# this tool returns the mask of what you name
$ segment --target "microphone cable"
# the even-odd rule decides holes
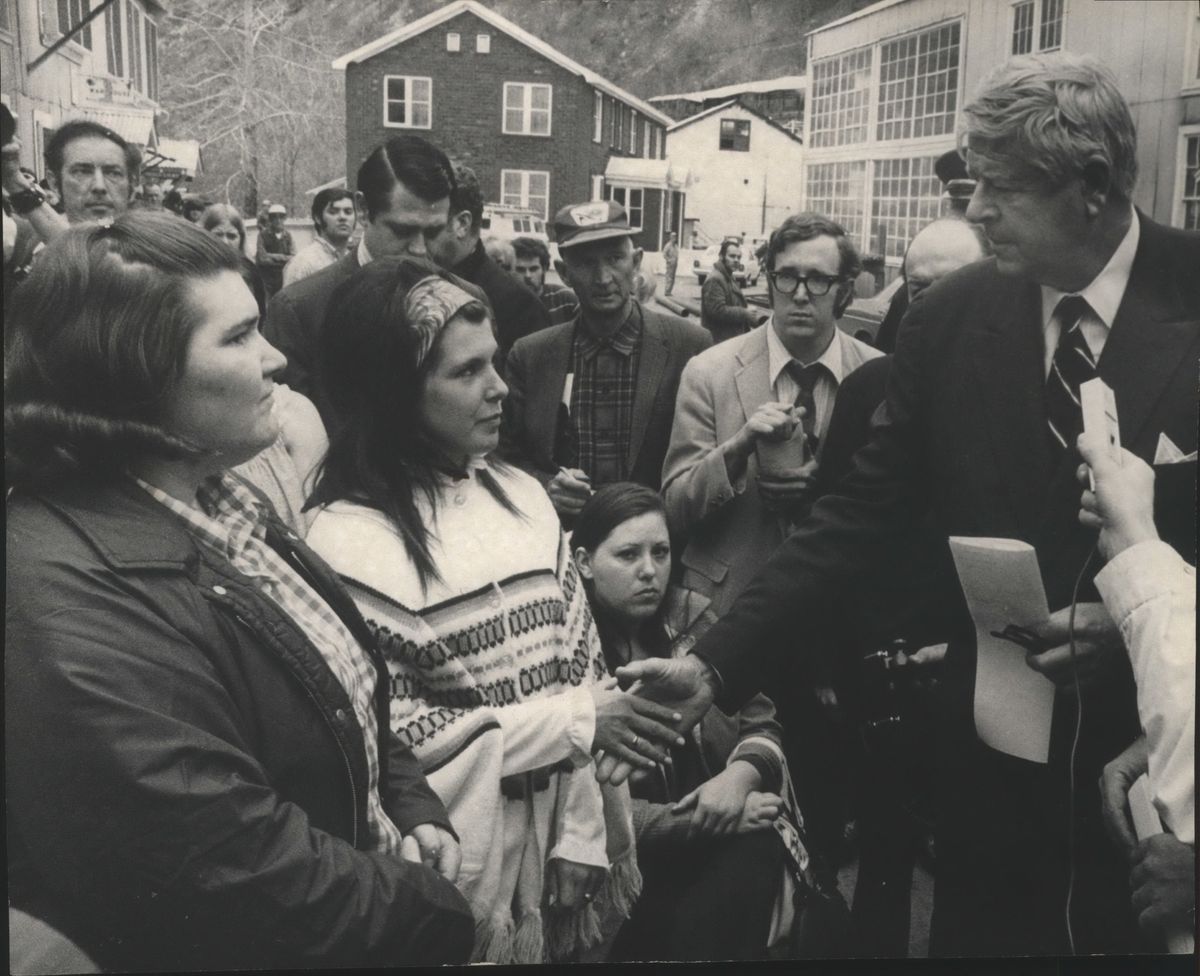
[[[1098,537],[1080,569],[1074,584],[1068,622],[1068,641],[1073,688],[1076,701],[1076,717],[1068,768],[1068,883],[1064,909],[1067,937],[1071,956],[1077,955],[1071,921],[1071,911],[1076,875],[1075,829],[1076,825],[1076,756],[1081,734],[1083,705],[1077,665],[1076,650],[1075,623],[1079,591],[1086,572],[1098,550]]]

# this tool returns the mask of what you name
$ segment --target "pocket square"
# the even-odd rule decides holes
[[[1194,451],[1185,456],[1175,443],[1164,433],[1160,433],[1156,448],[1154,465],[1183,463],[1197,460],[1197,452]]]

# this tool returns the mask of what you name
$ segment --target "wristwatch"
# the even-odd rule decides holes
[[[9,201],[14,213],[21,216],[29,213],[41,206],[46,200],[46,195],[34,184],[9,195]]]

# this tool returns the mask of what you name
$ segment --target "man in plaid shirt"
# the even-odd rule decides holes
[[[507,357],[506,371],[510,392],[506,401],[501,450],[507,457],[540,479],[561,517],[570,521],[597,486],[628,479],[658,490],[669,438],[679,377],[688,359],[712,343],[707,331],[678,318],[641,305],[634,296],[634,279],[642,258],[624,208],[612,201],[567,205],[556,214],[554,227],[567,281],[581,303],[578,314],[569,321],[518,340]]]

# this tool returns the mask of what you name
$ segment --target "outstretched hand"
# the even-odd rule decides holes
[[[715,696],[715,679],[711,670],[701,659],[693,656],[679,658],[653,658],[632,662],[619,668],[616,673],[622,684],[629,684],[631,692],[671,708],[682,717],[675,727],[684,733],[695,726],[707,711]],[[633,769],[632,764],[606,753],[597,764],[596,777],[602,782],[618,785],[626,780]]]

